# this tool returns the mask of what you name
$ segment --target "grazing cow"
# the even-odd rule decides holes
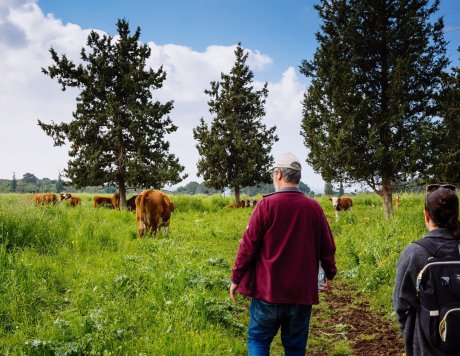
[[[101,206],[114,209],[119,207],[119,195],[120,194],[116,193],[110,198],[108,197],[96,196],[93,198],[94,204],[94,208]]]
[[[134,196],[128,199],[126,203],[127,203],[127,209],[130,211],[136,211],[136,205],[135,200],[137,196],[137,195]]]
[[[252,207],[255,207],[257,203],[257,200],[253,200],[252,203]]]
[[[70,199],[70,204],[72,207],[76,207],[77,205],[81,205],[81,198],[75,196],[71,196]]]
[[[246,207],[246,201],[242,200],[240,202],[232,204],[225,206],[225,208],[242,208]]]
[[[331,198],[328,199],[332,201],[332,202],[335,212],[336,219],[337,221],[339,217],[338,212],[343,210],[347,210],[351,209],[352,205],[352,200],[350,197],[346,196],[341,197],[341,198],[335,196]]]
[[[76,205],[81,205],[81,198],[74,196],[71,195],[71,193],[60,193],[60,200],[67,200],[69,201],[71,206],[74,207],[78,206]]]
[[[116,194],[115,192],[111,199],[112,204],[114,209],[119,209],[119,205],[120,197],[118,191]]]
[[[174,205],[170,200],[167,195],[160,191],[156,190],[143,190],[135,199],[139,238],[148,232],[155,238],[158,230],[163,227],[168,231],[171,214],[174,210]]]
[[[60,193],[60,198],[61,202],[63,200],[70,200],[71,196],[72,197],[71,193]]]
[[[41,194],[34,194],[34,200],[37,205],[43,204],[41,205],[50,204],[56,204],[58,200],[57,196],[55,194],[51,193],[45,193]]]

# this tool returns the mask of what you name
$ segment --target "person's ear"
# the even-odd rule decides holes
[[[430,221],[430,217],[427,211],[425,209],[424,212],[425,222],[428,223]]]
[[[281,180],[282,176],[282,174],[281,170],[278,170],[276,176],[277,180]]]

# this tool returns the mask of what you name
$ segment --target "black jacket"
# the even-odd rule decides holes
[[[418,325],[416,310],[419,304],[416,289],[416,281],[419,271],[423,268],[431,254],[423,247],[417,244],[412,243],[404,249],[398,261],[393,296],[393,300],[394,308],[399,325],[403,333],[404,342],[407,356],[435,356],[439,355],[445,356],[446,354],[431,348],[428,343]],[[453,238],[449,230],[444,228],[439,228],[429,232],[424,238],[428,237],[435,243],[440,245]],[[436,256],[440,258],[445,256]]]

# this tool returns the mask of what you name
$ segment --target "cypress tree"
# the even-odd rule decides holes
[[[439,149],[435,175],[436,181],[448,182],[460,185],[460,93],[460,67],[454,67],[450,73],[446,73],[444,81],[444,86],[440,101],[440,115],[442,119],[438,132],[439,134]],[[460,46],[458,50],[460,53]]]
[[[355,183],[364,181],[377,193],[382,196],[384,215],[388,219],[392,211],[392,193],[394,182],[403,182],[426,173],[432,165],[433,139],[436,127],[436,102],[441,88],[442,74],[448,63],[445,53],[442,18],[435,20],[431,19],[438,9],[439,1],[435,0],[429,5],[427,0],[323,0],[315,7],[322,21],[321,29],[316,36],[319,44],[312,61],[303,61],[300,69],[303,74],[312,78],[311,85],[305,95],[303,105],[302,134],[309,152],[307,161],[328,181]]]
[[[16,176],[14,171],[13,174],[11,185],[11,190],[12,192],[16,192],[17,188],[17,181]]]
[[[240,188],[270,182],[270,175],[268,171],[274,159],[270,154],[271,146],[279,139],[275,134],[276,127],[267,128],[262,119],[265,114],[264,104],[268,95],[267,82],[261,90],[254,90],[252,83],[254,75],[246,63],[248,55],[239,43],[235,51],[236,60],[229,74],[221,73],[221,81],[212,81],[210,89],[204,92],[210,96],[208,103],[210,113],[215,115],[209,128],[202,117],[199,124],[193,131],[194,137],[198,142],[196,146],[201,157],[197,165],[198,169],[198,175],[203,177],[207,186],[220,190],[229,188],[234,191],[236,203],[240,202]]]
[[[152,101],[152,90],[161,88],[166,78],[166,74],[161,67],[157,70],[145,69],[146,61],[152,52],[149,46],[140,42],[140,27],[131,35],[128,22],[121,18],[117,23],[118,39],[108,35],[101,35],[94,31],[88,36],[87,47],[81,49],[81,58],[82,64],[76,65],[64,55],[59,56],[53,48],[49,49],[54,64],[42,70],[44,74],[56,79],[64,91],[68,87],[75,87],[81,90],[77,100],[77,106],[70,123],[46,124],[38,120],[39,126],[54,139],[54,144],[58,146],[63,145],[67,139],[71,145],[69,153],[70,159],[64,173],[70,180],[72,185],[78,188],[91,185],[117,185],[120,195],[120,207],[126,207],[126,187],[160,188],[167,183],[174,184],[180,182],[185,176],[179,176],[184,169],[173,154],[169,153],[169,144],[164,137],[177,129],[168,115],[173,107],[173,102],[169,101],[163,104],[158,101]]]

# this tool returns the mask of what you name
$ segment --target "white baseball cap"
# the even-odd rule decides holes
[[[276,157],[273,166],[272,164],[272,169],[277,168],[286,168],[300,171],[301,170],[301,166],[300,161],[293,153],[288,152],[280,155]]]

